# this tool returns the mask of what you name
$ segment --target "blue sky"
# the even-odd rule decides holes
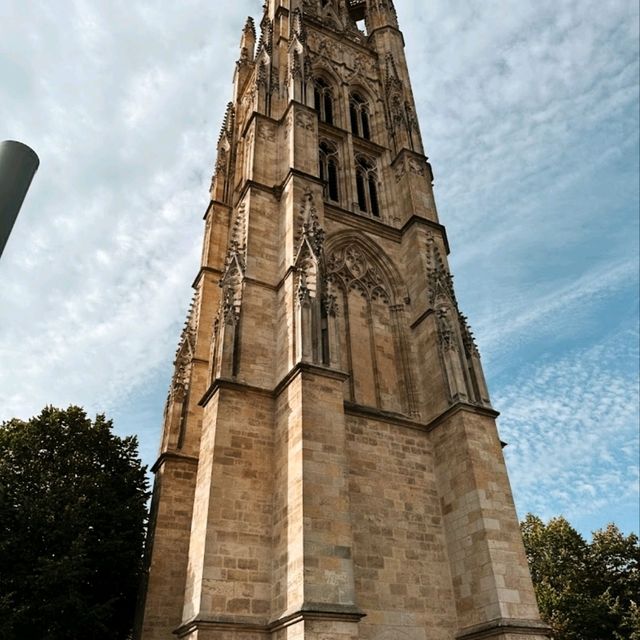
[[[499,421],[519,514],[565,515],[585,534],[614,520],[625,531],[638,531],[638,216],[639,185],[638,5],[627,0],[397,0],[426,149],[433,165],[440,216],[449,233],[458,298],[477,336]],[[262,1],[160,3],[142,0],[133,4],[120,0],[6,0],[0,4],[0,23],[9,26],[0,42],[0,139],[20,139],[40,154],[41,166],[0,264],[0,419],[31,416],[45,404],[77,404],[113,415],[120,433],[138,433],[144,462],[152,464],[159,444],[162,411],[176,345],[191,295],[189,287],[198,266],[204,212],[220,122],[228,99],[240,32],[247,15],[259,16]]]

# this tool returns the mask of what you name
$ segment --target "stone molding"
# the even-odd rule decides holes
[[[428,429],[428,424],[414,420],[407,416],[385,411],[372,406],[362,405],[353,402],[345,401],[344,406],[345,414],[354,416],[367,418],[390,424],[407,427],[424,432]]]
[[[425,311],[410,325],[410,329],[414,330],[416,328],[431,315],[435,313],[434,309],[430,308]]]
[[[184,623],[173,632],[178,638],[182,638],[195,631],[209,629],[217,631],[230,631],[269,635],[275,632],[303,621],[316,620],[346,622],[357,623],[367,615],[354,605],[335,605],[319,603],[303,604],[302,608],[292,613],[283,615],[265,624],[257,623],[253,620],[245,617],[219,616],[198,616]]]
[[[445,227],[439,223],[417,215],[413,214],[405,223],[400,230],[401,235],[404,235],[408,229],[417,224],[423,225],[439,232],[440,233],[444,243],[446,254],[449,255],[450,251],[450,247]]]
[[[279,396],[282,392],[291,382],[297,376],[306,372],[340,381],[343,382],[349,378],[349,374],[345,372],[329,368],[321,365],[304,362],[298,362],[291,370],[276,386],[273,392],[273,396]]]
[[[222,389],[245,392],[252,392],[261,395],[273,396],[273,391],[266,388],[254,386],[237,380],[225,378],[216,378],[209,387],[197,405],[204,407],[215,394]]]
[[[455,640],[482,640],[504,634],[514,634],[526,636],[534,636],[551,638],[551,629],[545,624],[536,620],[525,620],[505,618],[498,618],[485,623],[466,628],[456,633]]]
[[[166,451],[161,454],[149,471],[156,473],[162,465],[163,466],[167,461],[182,462],[188,464],[197,466],[199,461],[197,457],[184,454],[174,451]]]
[[[421,422],[404,415],[385,411],[372,406],[362,405],[348,401],[344,401],[344,414],[374,419],[387,423],[406,427],[425,432],[432,431],[458,413],[464,411],[496,419],[501,414],[496,410],[462,402],[457,402],[428,422]],[[273,389],[251,385],[237,380],[222,378],[214,380],[198,404],[204,407],[218,390],[223,389],[245,392],[250,392],[276,398],[284,390],[296,376],[305,372],[345,382],[350,374],[320,365],[304,362],[299,362],[287,373]],[[181,458],[189,458],[180,454],[164,453],[152,468],[152,472],[159,465],[163,456],[175,456]],[[501,441],[503,447],[507,445]]]
[[[488,417],[495,420],[500,414],[499,412],[493,409],[463,402],[456,402],[439,415],[431,420],[426,426],[427,431],[432,431],[458,413],[462,411]]]
[[[199,402],[199,406],[205,406],[217,391],[221,389],[227,389],[245,392],[251,392],[272,397],[277,397],[282,391],[298,374],[306,372],[338,380],[343,382],[350,376],[347,373],[316,364],[304,362],[299,362],[287,373],[273,389],[251,385],[238,380],[223,378],[218,378],[214,380]]]

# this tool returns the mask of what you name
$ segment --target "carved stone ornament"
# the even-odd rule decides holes
[[[224,273],[219,283],[223,290],[222,301],[222,318],[226,324],[235,324],[239,318],[242,296],[242,288],[246,263],[246,206],[243,202],[237,210],[233,225],[231,229],[229,245],[225,262],[225,268]]]
[[[465,351],[468,356],[475,356],[479,357],[479,352],[474,335],[469,326],[467,317],[462,314],[459,314],[459,320],[461,329],[463,344]]]
[[[315,259],[320,260],[323,254],[324,248],[325,233],[320,224],[315,205],[313,193],[310,189],[305,190],[303,202],[300,209],[300,220],[297,240],[296,261],[299,260],[305,244],[307,244],[311,250]]]
[[[336,296],[326,292],[323,296],[323,309],[326,315],[330,317],[337,317],[339,313],[339,307]]]
[[[302,5],[303,14],[313,17],[317,16],[318,10],[318,0],[303,0]]]
[[[408,162],[409,170],[414,174],[419,176],[424,177],[426,168],[425,164],[420,162],[414,158],[410,158]]]
[[[270,91],[271,95],[280,93],[280,85],[278,71],[272,64],[271,75]]]
[[[235,325],[239,321],[242,298],[242,275],[235,269],[223,286],[222,309],[222,318],[226,324]]]
[[[446,302],[452,304],[457,310],[457,302],[453,286],[453,277],[446,268],[439,249],[436,243],[434,235],[430,232],[427,237],[427,252],[426,259],[429,302],[432,308],[436,306],[438,302]]]
[[[449,310],[445,305],[437,309],[438,336],[440,346],[445,351],[457,351],[457,342],[456,335],[449,316]]]
[[[457,352],[457,360],[444,361],[453,367],[447,375],[454,376],[453,370],[457,368],[460,361],[465,363],[466,373],[456,373],[455,377],[459,379],[455,384],[458,391],[463,390],[470,402],[491,407],[488,391],[480,363],[480,356],[478,348],[466,317],[460,312],[453,288],[453,279],[447,270],[432,233],[429,233],[427,240],[427,274],[429,290],[429,302],[436,313],[439,345],[445,355],[450,352]]]
[[[314,119],[312,115],[303,111],[301,111],[296,114],[296,125],[299,127],[309,131],[315,131],[314,123]]]
[[[219,150],[215,166],[214,178],[218,175],[226,175],[227,169],[227,152],[226,148],[222,147]]]
[[[363,296],[369,300],[381,300],[388,304],[390,300],[390,294],[381,275],[376,266],[372,264],[363,251],[354,243],[333,252],[327,262],[327,278],[328,282],[342,285],[346,291],[357,290],[361,292]]]
[[[298,302],[302,304],[316,298],[318,285],[317,279],[318,269],[317,261],[311,256],[308,256],[299,262],[296,269],[297,273],[296,291]]]
[[[268,122],[261,122],[258,128],[258,138],[259,138],[268,142],[275,142],[276,138],[276,129],[274,125]]]
[[[187,390],[190,378],[190,373],[191,363],[195,353],[196,340],[198,328],[199,309],[200,301],[200,290],[198,289],[194,294],[189,309],[186,322],[183,328],[175,358],[173,375],[170,390],[170,395],[175,396],[176,393],[182,394]]]

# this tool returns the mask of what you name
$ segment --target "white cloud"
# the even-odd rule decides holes
[[[113,405],[170,361],[190,294],[189,287],[198,267],[203,212],[221,117],[228,97],[243,13],[256,8],[255,2],[238,2],[232,9],[189,3],[172,8],[143,3],[56,2],[11,2],[2,4],[12,28],[0,45],[0,76],[8,67],[17,84],[0,87],[0,137],[21,139],[35,147],[42,163],[0,266],[0,418],[30,415],[46,403],[82,403],[95,410]],[[225,33],[225,21],[234,23],[234,30]]]
[[[223,110],[231,94],[231,77],[245,15],[259,16],[262,2],[252,0],[227,3],[190,0],[177,4],[87,0],[6,0],[0,4],[0,23],[11,25],[0,40],[0,138],[20,139],[36,148],[43,162],[0,265],[0,418],[31,415],[46,403],[80,403],[93,410],[129,405],[141,421],[134,426],[149,438],[149,412],[136,404],[171,362],[198,263],[207,189]],[[637,279],[637,221],[628,215],[637,199],[638,5],[624,0],[509,1],[451,0],[397,0],[426,147],[433,162],[442,221],[448,226],[459,296],[477,329],[479,345],[491,368],[509,360],[509,350],[552,332],[558,336],[571,326],[574,342],[581,329],[575,317],[596,313],[599,300],[617,295]],[[591,476],[575,475],[569,457],[557,455],[553,473],[570,483],[546,488],[561,503],[584,494],[597,502],[614,480],[629,488],[635,444],[625,431],[629,408],[611,407],[615,420],[605,420],[600,411],[629,395],[629,379],[596,368],[593,352],[586,343],[584,364],[578,355],[516,375],[528,393],[513,385],[498,391],[498,404],[506,411],[502,430],[521,427],[526,437],[508,455],[517,486],[534,496],[526,478],[540,433],[561,446],[573,446],[604,470]],[[621,449],[585,446],[599,442],[592,415],[601,418]],[[568,419],[570,427],[560,441],[549,416]],[[562,393],[546,393],[559,387],[581,399],[565,405]]]
[[[638,380],[636,371],[625,370],[621,365],[638,358],[638,333],[624,333],[600,345],[573,353],[557,361],[551,361],[523,369],[494,399],[497,407],[503,410],[500,425],[501,436],[510,444],[505,451],[512,484],[521,515],[532,511],[545,518],[562,513],[571,519],[595,513],[607,506],[633,500],[638,491]]]

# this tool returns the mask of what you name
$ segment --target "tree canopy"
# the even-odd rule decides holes
[[[637,534],[624,536],[613,523],[594,533],[590,544],[563,517],[553,518],[546,525],[540,518],[529,514],[521,524],[523,538],[538,602],[542,618],[553,628],[555,640],[640,640],[640,550]]]
[[[139,459],[136,437],[121,438],[113,433],[111,421],[99,414],[92,422],[81,408],[72,406],[65,410],[47,407],[37,416],[25,421],[14,419],[0,425],[0,637],[6,640],[32,638],[42,640],[126,639],[132,625],[141,564],[146,519],[147,479]]]

